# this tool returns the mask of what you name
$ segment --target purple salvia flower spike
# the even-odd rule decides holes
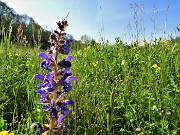
[[[68,47],[69,45],[73,40],[65,40],[65,38],[61,38],[66,34],[62,31],[64,31],[66,26],[68,26],[66,18],[65,20],[59,21],[57,23],[59,30],[54,31],[50,36],[49,41],[53,43],[54,44],[50,49],[47,54],[45,52],[41,52],[37,55],[43,59],[40,64],[41,67],[49,71],[50,72],[45,75],[39,74],[34,75],[34,78],[38,79],[42,81],[38,86],[38,90],[36,90],[36,93],[40,94],[41,97],[40,102],[43,106],[42,110],[47,113],[49,113],[48,117],[49,121],[50,122],[48,128],[47,126],[43,126],[38,122],[36,123],[36,127],[40,128],[37,132],[38,135],[43,135],[41,134],[49,129],[48,133],[50,133],[50,134],[59,132],[60,130],[64,130],[65,126],[65,125],[62,124],[62,120],[72,111],[67,108],[68,105],[74,105],[74,101],[70,99],[63,99],[65,98],[64,94],[72,89],[72,87],[70,83],[75,80],[76,80],[76,76],[72,76],[72,72],[70,71],[71,63],[70,61],[75,58],[72,56],[68,56],[64,59],[60,61],[58,59],[58,53],[67,54],[71,51]],[[59,91],[58,88],[60,85],[63,89]],[[61,115],[58,116],[58,111],[61,111]],[[53,70],[49,67],[52,66]],[[59,94],[59,98],[58,96],[57,94]]]
[[[44,80],[44,76],[41,74],[37,74],[33,76],[35,77],[33,78],[35,78],[39,79],[43,81]]]
[[[68,76],[65,81],[66,83],[70,83],[71,81],[76,80],[76,77],[74,76]]]
[[[73,40],[67,40],[64,42],[64,46],[68,46]]]
[[[49,59],[46,53],[44,52],[40,52],[39,55],[39,57],[41,57],[47,60],[48,62],[49,60]]]
[[[53,100],[51,100],[51,106],[55,107],[53,106],[55,106],[55,101]]]
[[[61,48],[63,49],[63,53],[66,54],[68,54],[70,52],[69,48],[65,47]]]
[[[40,89],[35,91],[37,92],[35,93],[39,93],[41,96],[41,101],[43,101],[47,100],[47,96],[45,91]]]
[[[74,101],[70,99],[68,99],[64,101],[63,106],[72,105],[74,105]]]
[[[45,75],[45,79],[47,79],[52,85],[53,83],[53,79],[51,75],[52,74],[47,74]]]
[[[75,57],[71,56],[67,56],[65,60],[66,61],[70,61]]]
[[[58,126],[60,126],[63,119],[65,117],[71,112],[68,108],[64,108],[63,113],[59,116],[58,121]]]

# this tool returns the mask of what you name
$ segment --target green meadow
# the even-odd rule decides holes
[[[94,46],[89,45],[77,51],[73,49],[70,55],[74,56],[71,69],[77,80],[72,83],[73,88],[70,92],[66,94],[66,98],[70,98],[75,101],[75,105],[71,107],[72,111],[62,122],[67,126],[63,135],[110,135],[139,134],[143,135],[150,134],[171,134],[175,135],[180,134],[180,60],[180,41],[173,42],[169,40],[157,40],[152,43],[145,42],[144,46],[135,45],[127,46],[123,42],[116,39],[116,43],[112,45],[96,43]],[[25,47],[19,44],[11,42],[7,34],[5,39],[1,40],[0,49],[0,97],[0,130],[5,130],[10,131],[18,135],[29,134],[31,123],[38,121],[47,125],[47,120],[44,112],[40,111],[42,106],[38,103],[40,96],[34,92],[37,90],[38,79],[33,79],[34,74],[46,72],[38,64],[43,60],[38,57],[38,53],[46,50],[40,50],[39,48]],[[61,59],[66,57],[62,55]]]
[[[129,44],[118,38],[114,39],[115,43],[111,44],[102,37],[100,42],[92,41],[84,43],[76,40],[70,45],[71,51],[69,55],[73,56],[71,71],[78,79],[72,82],[73,89],[69,92],[65,94],[65,98],[74,100],[74,106],[67,106],[73,111],[61,121],[66,125],[66,129],[63,131],[63,135],[180,135],[180,39],[178,35],[180,31],[176,26],[177,31],[175,40],[171,38],[165,39],[168,35],[165,31],[159,36],[163,38],[153,39],[150,41],[146,41],[146,36],[144,26],[137,15],[137,9],[132,5],[134,21],[134,28],[127,28],[127,34],[125,38],[137,40]],[[45,31],[31,18],[30,24],[26,26],[25,23],[15,22],[11,24],[11,19],[6,16],[2,19],[0,33],[1,38],[0,42],[0,135],[32,135],[31,126],[34,122],[39,122],[45,125],[48,124],[47,114],[42,111],[42,104],[39,103],[40,95],[36,93],[37,85],[41,81],[33,78],[35,74],[41,74],[45,75],[48,72],[39,66],[42,59],[38,57],[39,52],[46,52],[45,48],[50,44],[45,40],[49,38],[50,31]],[[156,30],[156,13],[152,20],[154,27],[153,37],[155,38],[158,34]],[[66,55],[58,55],[60,60],[64,59]],[[103,28],[99,35],[104,35]],[[143,36],[144,40],[140,40]],[[140,29],[142,25],[143,29]]]

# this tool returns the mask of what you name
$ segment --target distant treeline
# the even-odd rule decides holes
[[[21,15],[17,14],[14,9],[10,7],[5,3],[0,1],[0,31],[1,39],[3,36],[2,29],[4,28],[5,33],[9,33],[11,31],[12,37],[11,35],[11,40],[17,42],[19,42],[25,40],[27,41],[23,41],[31,45],[39,44],[40,41],[42,45],[46,46],[48,43],[49,36],[51,32],[43,28],[31,17],[25,14]],[[12,32],[10,29],[11,29],[10,26],[12,26]]]
[[[7,5],[7,4],[1,1],[0,2],[0,39],[4,38],[3,36],[4,34],[3,33],[9,34],[10,31],[11,33],[11,41],[30,46],[40,45],[42,49],[47,49],[50,45],[50,43],[48,42],[51,31],[41,27],[33,18],[28,16],[27,14],[23,14],[21,15],[17,14],[15,10]],[[70,47],[73,50],[77,50],[82,49],[90,45],[94,45],[95,44],[95,40],[87,35],[86,34],[81,36],[80,40],[75,40],[74,39],[74,38],[71,34],[67,34],[67,38],[73,39],[74,41]]]

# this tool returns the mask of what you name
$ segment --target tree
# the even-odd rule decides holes
[[[0,28],[2,25],[5,29],[5,32],[7,33],[9,32],[9,28],[10,24],[12,27],[12,31],[10,31],[12,36],[11,37],[11,41],[16,41],[17,43],[17,38],[18,28],[21,24],[22,32],[22,37],[26,37],[28,42],[30,45],[34,45],[35,43],[39,45],[40,43],[42,48],[43,47],[45,50],[49,45],[49,41],[48,43],[49,37],[49,36],[51,32],[42,28],[32,17],[30,17],[26,14],[24,14],[20,15],[16,13],[14,9],[10,7],[5,3],[0,1]],[[72,35],[68,35],[68,38],[73,39],[73,37]],[[0,40],[2,36],[2,35],[1,31],[0,32]],[[1,30],[1,28],[0,29]]]
[[[81,36],[80,41],[82,44],[88,44],[86,45],[90,44],[88,45],[92,44],[91,45],[94,44],[95,44],[95,40],[89,36],[85,34]]]

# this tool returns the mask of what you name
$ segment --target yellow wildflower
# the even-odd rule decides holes
[[[159,71],[162,69],[159,67],[157,67],[156,70]]]
[[[156,69],[156,71],[160,72],[159,71],[161,70],[160,66],[159,68],[157,64],[153,64],[153,66],[152,67]]]
[[[98,65],[94,63],[93,62],[93,66],[96,67]]]
[[[47,135],[48,133],[48,131],[47,131],[43,133],[41,134],[43,135]]]
[[[41,109],[38,109],[36,110],[38,114],[39,113],[41,112]]]
[[[159,41],[158,38],[157,40],[156,38],[155,43],[157,43],[158,45]]]
[[[16,52],[15,56],[19,56],[18,52],[17,54]]]
[[[78,51],[77,54],[80,54],[80,51]]]
[[[0,135],[16,135],[13,133],[8,133],[8,131],[0,131]]]
[[[165,40],[163,42],[165,45],[169,45],[170,44],[170,40]]]
[[[0,135],[8,135],[8,131],[2,131],[1,130]]]
[[[7,54],[10,56],[8,57],[12,57],[12,54],[11,53]]]
[[[48,127],[49,125],[48,124],[44,124],[44,126]]]
[[[153,66],[152,67],[156,69],[157,68],[158,68],[157,64],[153,64]]]

